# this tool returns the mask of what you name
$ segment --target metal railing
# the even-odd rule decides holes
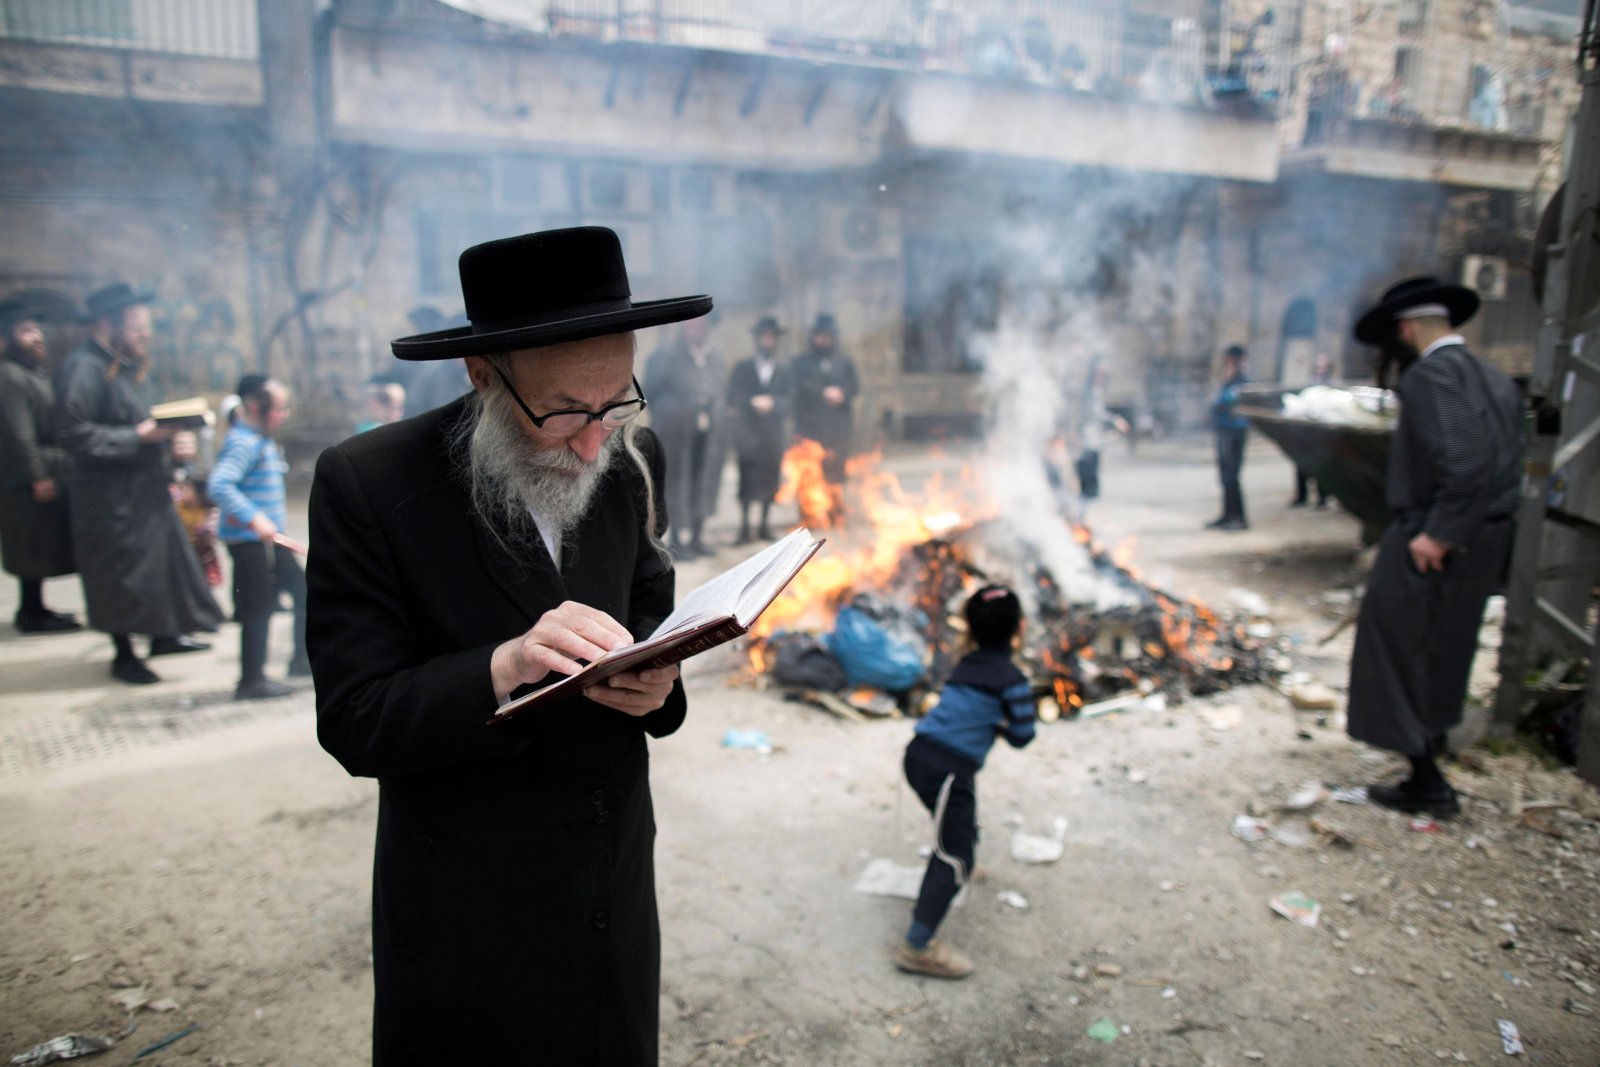
[[[1198,2],[1192,17],[1140,14],[1113,0],[885,0],[867,5],[854,0],[790,0],[786,3],[753,4],[739,0],[549,0],[543,5],[545,30],[555,36],[584,36],[605,41],[631,41],[942,71],[998,80],[1054,86],[1082,92],[1195,104],[1209,97],[1207,51]],[[1239,91],[1250,92],[1266,81],[1258,64]],[[451,1],[464,10],[484,10],[470,0]]]
[[[224,58],[255,59],[260,55],[256,0],[0,0],[0,38]]]

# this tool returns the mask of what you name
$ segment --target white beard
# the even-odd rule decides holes
[[[511,553],[543,542],[529,509],[549,524],[559,543],[585,516],[622,435],[609,435],[595,461],[589,464],[565,447],[539,450],[528,436],[515,401],[502,389],[493,389],[470,400],[468,414],[451,435],[468,482],[473,510],[490,533]]]

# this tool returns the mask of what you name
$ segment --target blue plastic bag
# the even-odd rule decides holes
[[[925,643],[906,626],[893,627],[896,632],[853,603],[838,613],[833,632],[826,639],[827,648],[842,667],[851,684],[868,686],[892,693],[900,693],[909,689],[925,676]]]

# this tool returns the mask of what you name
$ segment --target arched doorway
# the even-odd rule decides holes
[[[1311,383],[1316,346],[1316,310],[1313,301],[1307,298],[1299,298],[1290,303],[1283,318],[1277,364],[1277,381],[1284,386],[1299,387]]]

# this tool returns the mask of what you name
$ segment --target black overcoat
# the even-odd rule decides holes
[[[68,515],[66,454],[55,441],[55,394],[46,370],[14,359],[0,359],[0,554],[5,572],[24,579],[43,579],[75,572]],[[33,495],[34,482],[54,479],[58,490],[55,499],[41,504]]]
[[[1385,489],[1394,518],[1383,535],[1361,607],[1351,665],[1347,730],[1355,739],[1411,756],[1421,756],[1460,721],[1486,601],[1502,579],[1509,551],[1521,472],[1522,426],[1520,393],[1510,380],[1457,345],[1446,345],[1410,365],[1399,381],[1400,417],[1389,452]],[[1443,572],[1420,573],[1411,559],[1408,544],[1421,531],[1453,547]]]
[[[109,633],[172,636],[217,628],[223,618],[174,505],[162,444],[139,442],[135,427],[148,417],[149,406],[130,369],[112,372],[113,356],[93,340],[67,357],[60,376],[56,415],[58,438],[69,455],[68,496],[74,550],[91,627]]]
[[[667,510],[682,530],[687,531],[715,513],[727,448],[727,431],[721,405],[726,377],[725,361],[714,348],[708,350],[704,365],[696,365],[681,335],[658,348],[648,359],[644,387],[649,404],[650,425],[657,434],[668,462],[664,491]],[[708,424],[699,457],[694,456],[699,423],[703,416]]]
[[[570,599],[602,609],[642,637],[672,610],[675,572],[645,537],[643,477],[620,448],[581,526],[567,539],[559,572],[543,548],[510,559],[476,521],[444,440],[467,406],[458,402],[352,438],[322,453],[310,501],[308,649],[316,685],[319,740],[350,773],[380,779],[373,905],[374,1063],[383,1066],[450,1063],[655,1064],[658,1038],[659,938],[653,871],[654,828],[645,737],[674,732],[686,713],[681,682],[660,710],[638,719],[580,699],[499,725],[485,726],[497,707],[489,667],[494,647],[530,628],[543,613]],[[641,435],[659,483],[662,466],[653,436]]]
[[[789,444],[788,421],[792,407],[792,379],[788,368],[782,360],[775,360],[769,381],[762,385],[753,356],[736,364],[729,376],[726,400],[733,447],[736,454],[740,476],[738,497],[744,503],[772,502],[780,486],[782,458]],[[761,395],[771,396],[775,404],[770,412],[762,413],[751,407],[751,401]]]
[[[796,435],[818,441],[833,454],[828,465],[830,479],[837,480],[844,460],[851,455],[852,421],[852,404],[859,391],[859,381],[853,360],[840,349],[824,354],[809,348],[793,360],[792,371],[794,406],[794,428]],[[837,406],[827,403],[821,394],[829,386],[838,386],[844,392],[844,403]]]

